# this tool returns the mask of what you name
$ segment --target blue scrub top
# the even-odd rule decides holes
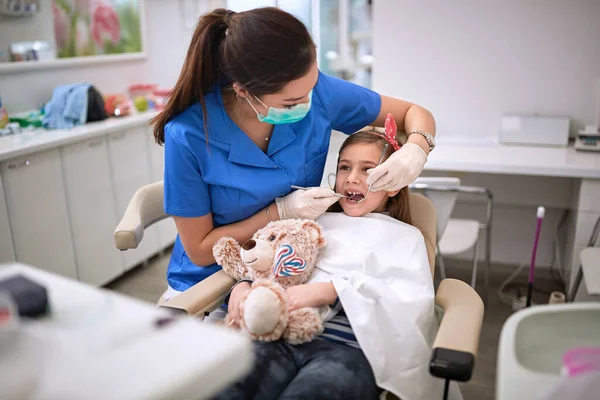
[[[277,198],[291,193],[291,185],[310,187],[320,185],[329,148],[331,129],[350,134],[372,123],[380,113],[381,101],[379,94],[358,85],[319,72],[318,81],[313,92],[311,109],[305,118],[295,123],[274,126],[267,152],[261,151],[251,140],[228,116],[224,108],[220,86],[205,96],[208,119],[208,147],[204,130],[202,109],[199,103],[191,106],[167,123],[165,127],[165,155],[164,192],[165,212],[171,215],[185,217],[199,217],[212,212],[213,222],[215,228],[248,218],[273,202]],[[220,269],[219,265],[195,266],[187,256],[179,236],[177,236],[167,272],[168,285],[182,292]]]

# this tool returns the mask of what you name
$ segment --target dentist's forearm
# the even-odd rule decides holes
[[[419,130],[430,133],[431,135],[435,136],[436,126],[434,117],[429,111],[417,105],[412,104],[409,108],[406,114],[404,122],[404,129],[407,135],[409,135],[406,142],[417,144],[428,155],[430,151],[430,147],[425,137],[419,134],[408,134],[414,130]]]
[[[190,251],[186,247],[186,252],[194,264],[200,266],[206,266],[215,263],[213,252],[213,246],[221,237],[230,237],[242,244],[249,239],[260,229],[266,226],[270,222],[269,215],[264,208],[247,219],[231,224],[219,227],[212,230],[196,245],[192,245]],[[268,207],[271,218],[274,221],[279,219],[276,205],[272,202]]]

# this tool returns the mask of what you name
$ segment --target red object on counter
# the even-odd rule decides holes
[[[155,102],[156,109],[160,110],[164,108],[166,104],[168,96],[171,94],[172,90],[170,89],[157,89],[152,92],[153,97]]]
[[[131,99],[132,99],[138,96],[142,96],[147,98],[151,95],[153,91],[157,89],[157,85],[155,84],[133,84],[135,85],[130,85],[128,88],[129,95]]]

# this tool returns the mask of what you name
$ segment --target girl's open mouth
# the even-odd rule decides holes
[[[347,196],[346,201],[351,204],[354,204],[364,199],[364,195],[361,193],[356,191],[350,190],[345,192],[346,196]]]

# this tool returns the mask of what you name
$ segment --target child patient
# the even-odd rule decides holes
[[[407,224],[411,224],[408,187],[389,192],[383,191],[369,192],[366,182],[370,170],[376,167],[379,161],[384,162],[399,146],[395,136],[396,130],[391,128],[385,136],[375,131],[360,131],[349,136],[341,146],[338,158],[334,191],[347,195],[327,211],[332,212],[343,212],[350,217],[361,217],[371,213],[382,213]],[[343,343],[350,346],[359,347],[348,320],[340,303],[337,299],[331,307],[321,309],[326,310],[323,314],[325,320],[323,338],[329,340]],[[318,267],[308,284],[315,283],[327,278],[325,274],[319,274]],[[385,156],[381,157],[385,148]]]
[[[362,350],[341,305],[335,288],[329,279],[318,282],[295,286],[287,290],[292,309],[306,307],[330,307],[325,324],[325,331],[313,341],[299,345],[292,345],[283,341],[254,343],[255,365],[251,373],[217,395],[215,399],[260,399],[264,398],[309,399],[325,398],[332,399],[378,399],[380,393],[372,367]],[[408,199],[408,191],[406,187],[398,191],[387,191],[368,192],[366,181],[370,169],[376,167],[387,144],[383,161],[400,147],[391,133],[388,137],[376,132],[361,131],[349,136],[341,147],[337,168],[335,190],[353,198],[343,198],[331,208],[331,212],[343,212],[349,216],[358,217],[374,212],[386,214],[393,218],[411,224]]]

